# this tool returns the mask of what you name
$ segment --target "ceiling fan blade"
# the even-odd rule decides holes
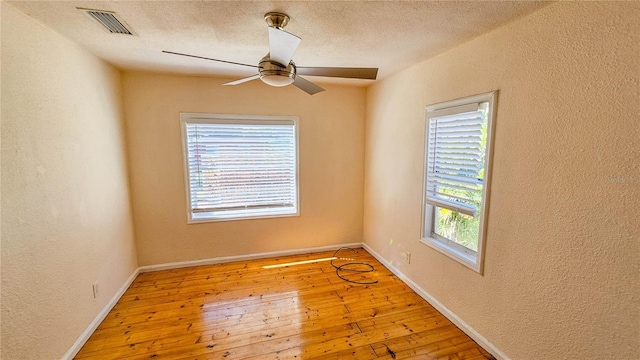
[[[181,53],[166,51],[161,51],[164,53],[183,56],[201,59],[214,61],[231,64],[245,66],[254,68],[258,68],[258,66],[228,61],[210,58],[200,56],[192,55]]]
[[[274,27],[269,27],[269,37],[270,59],[279,63],[284,66],[288,66],[295,52],[301,41],[301,38],[285,31]]]
[[[347,78],[368,79],[375,80],[377,76],[378,68],[354,68],[332,67],[297,67],[297,73],[299,74],[313,76],[336,77]]]
[[[308,93],[309,95],[313,95],[317,93],[326,90],[305,79],[300,76],[296,76],[293,85]]]
[[[248,77],[243,78],[229,82],[222,84],[223,85],[236,85],[250,81],[260,78],[260,76],[259,74],[255,74]]]

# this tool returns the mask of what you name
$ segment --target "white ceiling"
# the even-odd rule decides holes
[[[285,30],[301,37],[303,41],[293,57],[298,66],[379,67],[378,79],[425,60],[548,4],[548,2],[514,1],[7,1],[22,11],[120,69],[140,70],[231,77],[242,77],[255,73],[251,68],[165,54],[160,51],[165,50],[255,65],[268,51],[268,31],[263,16],[266,12],[278,11],[287,13],[292,19]],[[79,11],[76,7],[114,11],[136,32],[137,36],[110,34]],[[341,80],[340,82],[366,86],[372,80]],[[313,78],[314,82],[328,82],[322,78]]]

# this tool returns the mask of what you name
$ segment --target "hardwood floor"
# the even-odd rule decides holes
[[[329,261],[316,262],[264,269],[265,266],[331,257],[333,252],[319,253],[144,273],[140,274],[77,355],[77,359],[346,359],[494,359],[490,355],[420,297],[363,249],[358,249],[356,254],[344,249],[337,255],[366,262],[374,266],[376,271],[368,273],[340,272],[344,277],[356,281],[378,281],[370,285],[361,285],[345,282],[339,278]],[[348,262],[337,260],[336,265]]]

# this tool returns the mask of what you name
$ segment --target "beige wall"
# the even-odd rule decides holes
[[[1,157],[2,210],[1,239],[2,282],[1,316],[2,359],[59,359],[69,348],[137,267],[126,170],[119,72],[6,4],[2,2],[1,125]],[[92,283],[98,281],[100,288],[99,298],[93,299]]]
[[[232,87],[220,87],[225,80],[212,78],[138,73],[124,73],[123,79],[124,104],[128,139],[132,195],[139,264],[145,265],[292,249],[298,249],[362,241],[365,89],[353,87],[327,86],[328,91],[311,96],[294,87],[275,89],[256,81]],[[267,115],[288,115],[299,116],[299,136],[300,216],[268,219],[187,224],[183,160],[179,112]]]
[[[364,239],[373,248],[513,359],[630,359],[638,357],[640,305],[639,267],[640,135],[639,103],[640,3],[557,3],[369,87],[367,100]],[[419,242],[420,232],[425,105],[499,89],[492,188],[486,248],[485,273],[483,277]],[[401,252],[412,252],[411,264],[402,264]]]

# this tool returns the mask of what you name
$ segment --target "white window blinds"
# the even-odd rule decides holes
[[[188,192],[192,218],[221,219],[278,216],[297,213],[297,145],[295,120],[220,120],[210,119],[206,121],[185,121],[184,130],[186,137],[186,151],[188,167]]]
[[[448,209],[472,216],[477,216],[481,204],[484,173],[484,165],[487,118],[486,111],[481,104],[465,104],[467,105],[432,111],[427,111],[428,125],[427,169],[426,200],[428,204]]]

